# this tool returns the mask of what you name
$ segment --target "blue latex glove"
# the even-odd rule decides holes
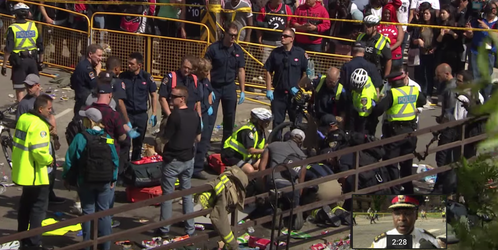
[[[296,95],[298,93],[299,89],[295,87],[292,87],[291,89],[291,93],[294,95]]]
[[[129,123],[128,121],[127,126],[131,129],[133,129],[133,127],[130,121]]]
[[[271,101],[273,101],[274,97],[273,96],[273,90],[267,90],[266,95],[267,98]]]
[[[207,111],[207,112],[210,117],[213,113],[213,109],[211,105]]]
[[[140,132],[139,134],[135,129],[132,129],[127,132],[129,137],[133,139],[134,139],[140,136]]]
[[[213,103],[214,102],[216,98],[214,92],[211,92],[212,98]]]
[[[149,120],[149,124],[152,124],[153,127],[156,126],[157,122],[157,117],[155,115],[151,115],[150,119]]]
[[[244,92],[240,92],[239,102],[238,103],[239,105],[243,103],[245,99],[245,93]]]
[[[201,132],[203,129],[203,121],[201,119]]]

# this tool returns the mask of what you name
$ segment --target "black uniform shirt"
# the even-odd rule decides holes
[[[190,75],[186,77],[181,74],[179,70],[176,71],[176,86],[184,86],[188,88],[188,96],[187,105],[190,109],[194,109],[196,103],[201,101],[202,97],[199,90],[201,87],[199,82],[195,85],[193,77]],[[159,97],[164,97],[168,102],[172,91],[172,73],[167,73],[169,74],[165,75],[159,88]]]
[[[157,86],[153,79],[151,75],[143,70],[139,70],[141,71],[136,75],[132,72],[127,71],[123,72],[118,77],[124,82],[127,98],[124,102],[128,113],[135,114],[142,113],[147,111],[147,106],[149,95],[157,90]]]
[[[218,87],[227,84],[234,83],[237,76],[239,68],[245,68],[245,62],[244,53],[239,45],[234,43],[233,46],[229,47],[224,46],[222,41],[217,41],[209,46],[205,54],[205,58],[210,60],[212,64],[211,77],[211,83],[214,87]]]
[[[297,87],[299,82],[302,77],[303,73],[306,72],[308,65],[308,60],[306,57],[305,51],[300,47],[292,46],[291,51],[285,51],[284,47],[282,46],[273,50],[264,65],[264,69],[273,74],[274,72],[272,84],[275,90],[279,90],[290,91],[292,87]]]
[[[363,57],[354,57],[352,60],[344,64],[341,69],[340,76],[340,81],[347,90],[351,93],[351,86],[350,82],[351,78],[351,74],[358,68],[362,68],[366,70],[371,80],[375,87],[380,89],[383,85],[382,77],[377,69],[374,64],[368,61]]]

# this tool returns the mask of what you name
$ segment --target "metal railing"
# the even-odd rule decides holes
[[[330,153],[311,157],[305,160],[277,166],[275,171],[280,172],[298,166],[303,166],[335,157],[356,153],[356,166],[351,170],[296,184],[294,190],[299,190],[322,183],[353,175],[355,176],[355,184],[354,191],[330,199],[315,202],[294,208],[294,212],[302,212],[311,210],[349,198],[354,194],[366,194],[425,177],[450,170],[452,166],[444,166],[421,173],[358,190],[358,177],[360,173],[415,158],[424,158],[428,155],[444,150],[460,147],[463,155],[464,145],[480,141],[486,138],[486,134],[465,138],[465,127],[469,124],[485,117],[478,118],[454,121],[422,129],[409,133],[395,136]],[[446,129],[458,129],[461,133],[461,138],[454,142],[434,147],[427,146],[425,152],[416,152],[365,166],[359,167],[358,152],[364,150],[400,141],[410,137],[416,137],[436,133]],[[64,227],[92,220],[97,225],[99,217],[114,215],[174,199],[191,194],[206,192],[211,190],[211,185],[204,184],[187,190],[177,191],[154,198],[75,218],[27,231],[6,236],[0,238],[0,244],[33,236]],[[91,246],[95,247],[100,243],[135,235],[142,232],[189,219],[210,214],[211,209],[192,212],[163,221],[151,223],[102,237],[64,247],[63,250],[76,249]],[[168,244],[154,249],[169,249],[194,243],[198,243],[219,237],[215,231],[207,233],[202,233],[182,241]],[[238,226],[237,212],[231,213],[232,229],[236,236],[238,230],[272,221],[272,215],[264,216],[260,218],[248,221]],[[272,168],[249,175],[249,179],[260,178],[271,174]],[[255,203],[256,199],[269,197],[269,193],[263,193],[245,199],[245,204]],[[344,226],[328,232],[325,236],[349,230],[350,226]],[[307,242],[325,235],[320,235],[306,240],[300,241],[299,244]],[[278,190],[284,192],[291,192],[293,187],[287,187]],[[290,214],[289,210],[283,212],[284,216]],[[97,236],[97,226],[93,230]]]

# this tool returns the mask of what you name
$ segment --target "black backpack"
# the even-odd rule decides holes
[[[65,133],[66,139],[69,146],[72,142],[77,133],[82,133],[85,129],[84,130],[82,119],[75,117],[74,117],[68,125],[67,125]]]
[[[112,157],[112,152],[108,142],[108,140],[113,140],[107,138],[107,134],[101,135],[93,135],[84,130],[82,134],[85,138],[87,142],[85,149],[83,152],[78,166],[80,175],[86,183],[109,183],[114,181],[114,174],[115,166]]]

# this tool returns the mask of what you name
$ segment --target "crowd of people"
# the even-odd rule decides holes
[[[138,52],[130,53],[127,59],[128,69],[121,70],[122,58],[108,56],[106,62],[106,71],[102,70],[102,59],[106,48],[97,43],[89,45],[71,77],[71,87],[75,92],[74,118],[66,127],[66,138],[69,146],[63,168],[63,179],[67,188],[76,187],[79,196],[74,206],[84,215],[112,208],[114,203],[114,187],[121,184],[120,179],[128,163],[142,158],[142,147],[148,125],[155,127],[161,114],[160,131],[156,139],[156,150],[163,158],[161,187],[164,195],[173,192],[175,179],[180,179],[180,189],[191,189],[191,178],[207,179],[204,168],[220,102],[223,110],[223,135],[220,158],[225,165],[239,167],[247,174],[311,156],[301,149],[306,137],[311,136],[298,128],[279,136],[281,141],[266,143],[266,129],[272,120],[274,128],[284,121],[287,112],[291,121],[296,119],[294,97],[302,91],[303,81],[314,94],[308,110],[319,123],[319,132],[322,136],[316,147],[321,154],[376,140],[377,125],[382,115],[382,139],[415,131],[418,127],[420,112],[430,108],[434,92],[441,105],[441,112],[435,122],[443,123],[468,117],[470,108],[484,103],[491,95],[491,83],[478,94],[455,92],[456,87],[471,83],[480,77],[476,64],[477,47],[485,45],[494,67],[495,46],[484,39],[490,34],[479,31],[454,32],[450,29],[416,28],[412,30],[392,25],[381,25],[380,20],[391,21],[403,18],[407,21],[430,24],[440,15],[442,24],[463,23],[469,27],[493,28],[496,17],[496,3],[486,3],[476,19],[463,0],[439,8],[439,3],[412,1],[409,16],[406,3],[396,1],[389,3],[373,0],[363,6],[358,2],[349,4],[350,15],[363,21],[354,35],[356,41],[351,47],[352,60],[344,64],[341,69],[332,67],[324,74],[315,79],[308,79],[308,56],[305,51],[324,51],[327,41],[295,34],[296,31],[325,35],[330,29],[330,20],[308,21],[304,16],[325,17],[336,10],[335,17],[343,14],[344,3],[309,0],[301,4],[287,6],[279,1],[271,0],[263,6],[254,23],[250,12],[236,12],[232,22],[226,22],[223,38],[209,46],[203,58],[185,55],[178,70],[166,73],[158,87],[150,73],[144,70],[144,56]],[[13,165],[12,180],[23,187],[19,216],[19,231],[40,227],[49,202],[64,202],[52,192],[56,166],[54,152],[60,148],[51,97],[40,93],[38,76],[43,60],[43,43],[37,29],[27,18],[34,14],[29,6],[19,3],[12,7],[16,19],[7,32],[6,60],[13,67],[12,79],[19,103],[12,161]],[[245,53],[235,41],[242,27],[257,24],[284,30],[277,36],[271,32],[256,33],[258,42],[279,47],[267,51],[264,64],[266,96],[271,103],[271,109],[257,108],[251,110],[249,123],[234,131],[236,108],[245,101]],[[335,188],[314,188],[303,194],[296,192],[285,195],[287,207],[295,207],[306,202],[353,191],[356,185],[363,188],[411,175],[412,160],[361,173],[357,184],[353,175],[331,183]],[[359,167],[413,153],[418,138],[410,138],[392,144],[359,152]],[[355,168],[357,158],[351,154],[321,162],[309,167],[308,179]],[[159,27],[170,36],[189,37],[191,29],[166,21],[156,26],[145,25],[146,17],[138,17],[142,27]],[[411,79],[403,65],[403,48],[407,45],[419,58],[415,80]],[[456,188],[452,171],[439,174],[433,192],[454,193]],[[298,180],[296,175],[274,175],[264,181],[266,188],[288,186]],[[443,166],[459,160],[461,151],[456,147],[439,152],[436,156],[437,166]],[[441,131],[439,145],[460,140],[458,127]],[[103,216],[99,222],[99,236],[109,235],[118,222]],[[408,182],[381,192],[395,194],[413,194],[413,184]],[[43,249],[40,236],[21,240],[24,249]],[[250,7],[254,9],[256,4],[242,1],[226,1],[224,8]],[[161,221],[171,218],[171,200],[161,203]],[[469,39],[470,70],[463,70],[465,64],[457,61],[466,54],[465,39]],[[474,123],[466,132],[466,137],[482,133],[482,123]],[[83,224],[83,240],[91,238],[91,221]],[[193,212],[192,198],[184,197],[184,213]],[[280,20],[269,13],[291,14],[292,10],[299,16]],[[185,222],[185,234],[193,235],[195,231],[192,220]],[[167,226],[156,229],[158,236],[168,237],[171,229]],[[465,147],[464,157],[476,155],[474,144]],[[299,229],[303,214],[298,212],[291,228]],[[44,20],[57,24],[59,19],[50,16],[40,8]],[[185,8],[179,15],[174,7],[166,6],[179,18],[185,18]],[[251,29],[245,29],[245,41],[253,39]],[[145,14],[155,12],[154,5],[143,9]],[[120,28],[127,27],[126,22],[137,22],[122,18]],[[344,209],[351,210],[351,199],[345,201]],[[110,249],[110,242],[105,242],[101,248]],[[6,63],[1,74],[6,75]]]

